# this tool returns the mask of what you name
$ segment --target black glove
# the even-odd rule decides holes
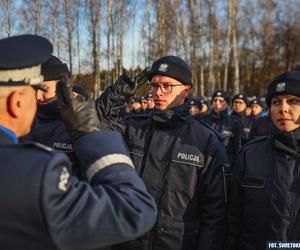
[[[99,131],[100,123],[95,108],[95,104],[89,97],[86,101],[84,98],[74,98],[72,93],[72,89],[70,85],[66,80],[62,80],[57,83],[56,93],[58,101],[61,111],[62,117],[64,121],[71,138],[74,141],[89,132]]]
[[[130,97],[132,97],[135,93],[138,88],[149,80],[147,76],[149,71],[150,71],[150,67],[146,67],[143,71],[135,76],[136,77],[132,77],[128,74],[130,73],[124,69],[122,74],[115,82],[112,87],[114,92],[121,97],[123,97],[125,101],[128,101]]]

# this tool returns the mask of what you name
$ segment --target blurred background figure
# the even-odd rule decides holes
[[[242,93],[238,94],[233,97],[232,108],[232,112],[231,116],[237,118],[235,119],[239,120],[242,126],[243,133],[242,134],[241,140],[243,146],[247,141],[248,141],[250,132],[253,124],[253,118],[250,116],[246,116],[246,112],[248,105],[248,100],[246,95]]]
[[[147,104],[148,106],[147,107],[148,111],[153,111],[155,107],[155,103],[154,100],[153,95],[152,93],[148,93],[147,95],[146,93]]]
[[[143,112],[147,112],[148,104],[148,102],[145,96],[142,96],[141,99],[141,111]]]
[[[265,104],[264,103],[261,99],[257,98],[253,100],[252,100],[250,104],[251,110],[251,115],[255,118],[260,118],[258,117],[262,116],[263,112],[265,108]]]
[[[209,113],[210,109],[209,101],[203,98],[201,98],[200,101],[201,102],[200,113],[201,115],[205,115]]]
[[[194,117],[200,114],[201,106],[201,102],[200,98],[193,98],[188,101],[189,103],[189,110],[190,114]]]
[[[130,112],[133,113],[139,113],[141,110],[142,105],[141,104],[141,97],[135,96],[137,97],[133,97],[130,102]]]
[[[72,88],[73,95],[76,99],[79,96],[85,97],[84,98],[86,101],[89,97],[89,95],[88,91],[83,85],[79,84],[74,84]]]
[[[226,148],[227,153],[230,163],[233,164],[241,145],[241,141],[242,127],[240,121],[233,116],[229,115],[228,107],[230,106],[231,100],[229,95],[226,91],[220,90],[216,90],[212,96],[211,103],[211,111],[206,115],[202,117],[196,117],[196,120],[199,120],[205,122],[224,136],[224,140],[223,142]]]

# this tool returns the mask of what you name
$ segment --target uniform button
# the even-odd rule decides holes
[[[160,226],[159,229],[159,231],[163,232],[164,230],[165,232],[165,228],[162,226]]]

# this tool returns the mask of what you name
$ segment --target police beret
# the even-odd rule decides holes
[[[155,75],[160,75],[167,76],[173,78],[177,80],[183,84],[192,86],[192,75],[190,70],[187,64],[180,58],[176,56],[174,56],[168,55],[170,56],[165,56],[160,58],[153,63],[151,67],[150,71],[148,74],[148,78],[151,82],[152,77]]]
[[[153,98],[153,94],[152,93],[148,93],[145,95],[145,99],[147,99],[147,100],[151,98]]]
[[[130,102],[131,103],[137,102],[141,103],[141,97],[137,96],[135,97],[133,97]]]
[[[265,104],[261,99],[257,98],[255,99],[250,102],[250,106],[254,104],[256,104],[262,107],[263,108],[265,108]]]
[[[232,100],[233,103],[236,99],[240,99],[243,100],[246,104],[248,107],[248,99],[246,95],[244,94],[240,93],[236,95],[235,95]]]
[[[0,86],[14,86],[31,85],[38,88],[41,88],[41,83],[43,80],[41,73],[41,64],[45,62],[51,55],[53,51],[53,48],[51,44],[46,38],[36,35],[20,35],[7,38],[0,39]]]
[[[213,93],[211,101],[212,103],[215,97],[223,97],[225,101],[226,101],[229,106],[231,102],[231,100],[230,96],[226,91],[222,90],[217,90]]]
[[[269,85],[267,89],[267,90],[266,102],[269,108],[271,105],[271,100],[274,96],[279,95],[284,95],[288,94],[298,96],[300,96],[300,72],[298,71],[288,71],[276,77]]]
[[[201,105],[201,100],[198,98],[192,98],[194,99],[190,99],[189,102],[189,107],[191,107],[193,105],[200,107]]]

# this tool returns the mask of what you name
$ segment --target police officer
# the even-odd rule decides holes
[[[265,104],[264,103],[261,99],[257,98],[256,98],[250,102],[251,111],[251,115],[255,118],[257,119],[257,118],[261,117],[265,108]]]
[[[134,114],[139,113],[142,111],[141,108],[142,107],[141,102],[142,101],[141,98],[142,97],[137,96],[133,97],[130,101],[130,112]]]
[[[0,174],[0,198],[1,202],[0,211],[0,244],[2,249],[30,249],[34,250],[47,249],[92,249],[135,238],[151,228],[155,219],[155,204],[142,182],[135,172],[131,161],[120,136],[114,132],[98,132],[99,120],[95,118],[96,113],[92,102],[73,100],[71,91],[63,81],[58,84],[58,99],[67,128],[74,143],[74,147],[82,163],[82,168],[87,174],[89,183],[79,181],[76,177],[70,175],[71,163],[64,153],[55,152],[50,148],[37,143],[19,144],[17,138],[29,133],[36,110],[36,89],[43,90],[42,86],[43,78],[40,73],[40,65],[50,57],[53,48],[50,42],[45,38],[34,35],[21,35],[0,40],[0,115],[0,157],[1,161]]]
[[[200,114],[201,102],[200,98],[193,98],[188,101],[189,103],[189,111],[192,116],[196,116]]]
[[[50,147],[58,151],[65,152],[73,163],[72,173],[81,179],[85,178],[84,174],[80,173],[79,168],[79,162],[73,150],[72,142],[68,132],[67,131],[63,120],[61,116],[61,113],[56,95],[56,85],[59,80],[66,76],[70,78],[71,74],[66,64],[61,61],[60,59],[53,55],[45,62],[41,66],[41,73],[44,79],[42,84],[45,91],[38,90],[36,95],[38,106],[36,118],[34,121],[30,134],[21,139],[21,142],[35,141]]]
[[[126,244],[113,247],[117,249],[140,249],[171,250],[184,249],[188,250],[199,249],[221,249],[223,245],[225,206],[225,196],[223,172],[223,168],[227,163],[226,155],[224,147],[220,140],[208,126],[194,120],[188,112],[188,103],[184,103],[186,97],[190,94],[192,86],[191,72],[187,65],[181,58],[174,56],[165,56],[154,62],[147,77],[152,82],[147,85],[153,94],[156,110],[143,115],[137,115],[125,120],[125,124],[115,124],[114,129],[118,129],[123,134],[128,146],[137,171],[145,182],[149,191],[155,198],[159,209],[157,221],[153,229],[143,236]],[[117,109],[117,105],[122,106],[121,100],[129,99],[135,92],[138,81],[132,81],[125,73],[96,100],[100,119],[109,119]],[[141,82],[145,80],[142,74],[137,77]]]
[[[150,112],[154,110],[155,109],[155,105],[153,97],[153,94],[151,93],[149,93],[145,95],[145,97],[147,101],[147,111]]]
[[[240,121],[242,127],[242,131],[241,140],[243,146],[247,141],[248,141],[250,132],[252,128],[253,122],[253,118],[249,116],[246,115],[246,110],[248,106],[248,99],[246,95],[242,93],[239,93],[233,97],[232,104],[232,111],[231,116],[235,118]]]
[[[231,101],[229,94],[225,91],[221,90],[217,90],[212,94],[211,105],[212,109],[208,114],[202,117],[196,117],[196,119],[205,122],[224,136],[224,142],[230,163],[233,165],[236,157],[241,146],[241,141],[242,127],[240,122],[235,118],[230,116],[228,108],[229,108]]]
[[[230,204],[229,217],[229,226],[228,249],[233,250],[265,250],[267,241],[290,241],[295,240],[299,243],[300,231],[300,165],[299,161],[300,149],[300,123],[299,119],[300,115],[300,72],[285,72],[274,79],[268,87],[266,101],[269,108],[272,121],[272,128],[270,136],[254,140],[245,146],[239,155],[234,181],[232,197]]]

